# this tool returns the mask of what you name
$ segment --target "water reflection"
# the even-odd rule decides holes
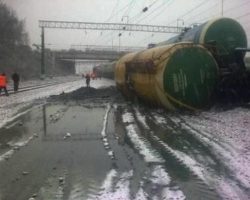
[[[48,105],[43,105],[42,110],[43,129],[42,127],[43,134],[42,137],[42,141],[69,141],[92,140],[102,140],[101,130],[103,126],[103,117],[105,112],[105,108],[101,108],[91,109],[79,106],[75,106],[69,107],[62,105],[52,105],[46,104]],[[115,135],[107,134],[107,139],[111,140],[115,140]]]
[[[43,126],[44,134],[46,137],[47,133],[47,126],[46,113],[46,104],[44,104],[43,107]]]

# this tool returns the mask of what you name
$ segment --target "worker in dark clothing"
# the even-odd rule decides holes
[[[85,77],[86,79],[86,83],[87,87],[90,87],[90,75],[88,73]]]
[[[19,83],[20,78],[17,72],[15,71],[13,75],[12,74],[12,79],[14,83],[14,91],[17,92],[18,91]]]
[[[0,95],[3,88],[7,97],[8,96],[9,96],[6,85],[7,83],[7,79],[5,74],[4,72],[1,76],[0,74]]]

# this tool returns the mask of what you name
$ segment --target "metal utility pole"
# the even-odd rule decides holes
[[[224,5],[224,0],[222,0],[222,5],[221,16],[223,16],[223,5],[224,7],[223,3]]]
[[[41,78],[40,76],[41,80],[44,80],[45,78],[45,50],[44,45],[45,47],[44,40],[44,27],[42,27],[41,43]]]
[[[129,21],[129,16],[122,16],[121,22],[122,20],[123,22],[123,18],[127,18],[127,25]]]
[[[121,46],[120,42],[120,38],[122,34],[120,32],[118,36],[119,38],[119,53],[120,51],[120,46]]]
[[[182,25],[184,25],[184,20],[182,19],[177,19],[177,28],[179,28],[179,22],[182,22]]]

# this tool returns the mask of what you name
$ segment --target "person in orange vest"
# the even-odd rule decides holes
[[[7,81],[7,79],[5,74],[4,72],[1,76],[0,74],[0,95],[3,88],[7,97],[8,96],[9,96],[6,85]]]

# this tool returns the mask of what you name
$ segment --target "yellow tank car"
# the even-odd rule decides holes
[[[190,43],[179,43],[170,45],[155,47],[144,51],[131,53],[124,56],[119,60],[117,62],[115,69],[115,79],[118,90],[120,91],[126,99],[131,100],[136,96],[140,99],[153,104],[163,106],[168,109],[173,110],[179,110],[186,109],[196,111],[200,111],[208,107],[213,92],[218,82],[219,73],[216,62],[210,53],[202,45]]]

